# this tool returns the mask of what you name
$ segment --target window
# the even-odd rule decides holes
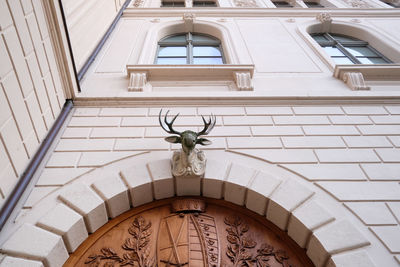
[[[289,2],[283,1],[273,1],[274,5],[278,8],[291,8],[293,7]]]
[[[304,2],[307,7],[310,8],[324,8],[324,6],[319,3],[321,2],[310,1],[306,1]]]
[[[207,35],[192,33],[186,33],[167,37],[159,41],[158,46],[158,52],[155,64],[224,64],[224,60],[222,55],[221,42],[215,38]]]
[[[386,1],[381,1],[388,5],[392,6],[394,8],[400,8],[400,1],[396,0],[398,1],[394,0],[384,0]]]
[[[324,49],[327,54],[329,54],[336,64],[385,64],[392,62],[373,48],[369,46],[367,42],[351,37],[341,35],[326,33],[318,33],[316,34],[312,34],[313,39]]]
[[[184,1],[175,1],[163,0],[161,6],[164,7],[185,7],[185,5]]]
[[[198,1],[194,0],[193,3],[193,7],[217,7],[216,2],[214,1],[202,1],[204,0]]]

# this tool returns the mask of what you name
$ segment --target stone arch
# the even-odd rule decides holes
[[[225,155],[208,159],[204,179],[176,179],[171,175],[169,155],[161,152],[152,157],[150,153],[146,153],[152,160],[131,158],[124,160],[123,164],[117,163],[87,174],[78,180],[47,197],[53,201],[54,205],[47,208],[47,212],[42,214],[31,224],[25,223],[2,245],[2,252],[7,254],[7,266],[33,266],[32,261],[39,266],[60,266],[68,259],[68,252],[72,252],[91,234],[112,219],[134,207],[157,200],[177,196],[202,196],[221,199],[243,206],[263,216],[287,233],[299,246],[305,249],[307,254],[316,266],[342,266],[339,262],[346,262],[347,266],[368,266],[359,260],[369,259],[363,248],[369,245],[369,242],[352,223],[344,219],[337,218],[315,199],[315,191],[298,180],[292,175],[278,175],[282,170],[273,171],[280,167],[273,166],[268,167],[270,171],[257,167],[260,165],[245,165],[232,160],[220,161]],[[359,257],[338,255],[336,253],[357,249]],[[247,162],[258,161],[253,158]]]
[[[229,30],[224,26],[217,23],[199,19],[193,17],[190,19],[188,18],[190,14],[185,14],[187,17],[180,20],[176,20],[157,24],[150,28],[146,35],[142,52],[138,64],[146,64],[153,63],[157,50],[157,45],[158,41],[166,36],[190,31],[210,35],[220,39],[227,65],[228,64],[240,64]]]

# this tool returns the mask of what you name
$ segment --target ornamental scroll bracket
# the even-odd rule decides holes
[[[131,72],[130,74],[130,78],[128,87],[128,91],[151,91],[151,84],[148,83],[147,78],[147,72]]]
[[[370,90],[370,87],[365,84],[364,78],[362,73],[358,72],[345,72],[343,75],[342,79],[347,85],[351,90]]]
[[[169,110],[166,113],[162,121],[162,110],[160,110],[159,119],[160,126],[168,133],[173,134],[173,135],[165,138],[166,141],[172,143],[179,143],[183,146],[179,151],[175,151],[172,158],[172,174],[177,178],[202,178],[205,172],[206,161],[204,153],[195,147],[196,144],[205,145],[209,145],[213,142],[199,136],[207,135],[214,128],[216,121],[216,117],[212,115],[207,120],[201,115],[205,127],[199,132],[195,132],[190,130],[186,130],[182,132],[177,131],[173,129],[173,124],[179,115],[179,113],[173,117],[171,121],[167,121]]]

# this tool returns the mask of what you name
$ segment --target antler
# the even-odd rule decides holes
[[[162,111],[162,110],[161,108],[159,115],[159,122],[161,127],[167,132],[171,134],[176,134],[180,136],[181,136],[182,133],[174,130],[172,126],[174,122],[179,115],[179,113],[176,115],[174,117],[169,123],[167,120],[167,115],[168,117],[169,109],[166,113],[164,119],[164,124],[162,121],[161,117]],[[168,130],[165,126],[165,123],[168,127]]]
[[[203,116],[203,115],[201,116],[204,124],[204,126],[203,130],[197,133],[197,136],[206,135],[214,128],[216,121],[216,116],[212,114],[211,115],[209,118],[208,123]]]

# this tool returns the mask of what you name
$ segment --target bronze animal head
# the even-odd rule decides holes
[[[203,130],[199,132],[195,132],[190,130],[182,131],[184,132],[179,132],[173,129],[173,124],[176,119],[179,115],[179,113],[173,117],[169,123],[167,119],[169,109],[166,113],[162,121],[162,108],[159,114],[159,121],[160,125],[166,132],[171,134],[175,134],[174,136],[170,136],[165,138],[166,141],[172,143],[182,143],[182,149],[188,156],[192,152],[196,144],[205,145],[209,145],[213,142],[205,138],[198,138],[203,135],[206,135],[212,130],[215,125],[216,121],[216,117],[212,114],[209,118],[207,122],[203,116],[201,116],[204,124]]]

